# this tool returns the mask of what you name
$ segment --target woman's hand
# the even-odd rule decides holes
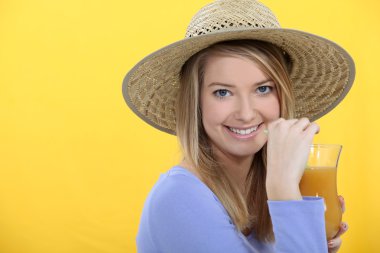
[[[266,184],[268,199],[273,200],[301,200],[302,198],[299,188],[299,183],[305,169],[313,138],[315,134],[319,132],[319,127],[315,122],[311,123],[307,118],[286,120],[281,118],[272,122],[267,126],[268,130],[267,155],[267,173]]]
[[[343,234],[348,230],[348,226],[347,223],[343,222],[342,222],[340,226],[340,228],[336,236],[328,242],[328,252],[330,253],[334,253],[338,252],[339,248],[340,248],[342,243],[341,236]],[[345,210],[345,202],[343,197],[341,196],[338,196],[341,204],[343,214]]]

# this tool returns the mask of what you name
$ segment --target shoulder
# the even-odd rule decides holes
[[[237,231],[228,214],[220,202],[211,190],[201,181],[195,176],[184,169],[175,169],[163,174],[152,190],[145,204],[140,223],[138,238],[138,247],[142,249],[149,241],[152,248],[158,249],[163,252],[224,252],[246,252],[247,243],[241,234]]]
[[[185,169],[180,167],[172,167],[169,171],[162,175],[150,193],[146,204],[148,208],[155,212],[160,211],[161,208],[166,210],[171,207],[175,207],[176,209],[187,208],[192,205],[214,205],[219,203],[218,199],[210,189],[194,175]]]
[[[216,196],[206,185],[190,172],[180,167],[174,167],[162,176],[152,190],[145,204],[142,218],[153,228],[159,228],[164,225],[179,228],[182,226],[185,229],[195,225],[202,226],[222,224],[227,225],[232,224],[230,217],[224,207]]]

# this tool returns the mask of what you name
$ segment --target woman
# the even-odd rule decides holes
[[[318,124],[309,121],[319,117],[331,110],[345,96],[353,81],[353,62],[346,52],[333,43],[314,37],[312,45],[305,45],[312,35],[283,29],[265,28],[265,25],[277,25],[270,10],[256,1],[218,1],[202,9],[194,18],[188,29],[187,39],[159,51],[145,59],[130,72],[124,82],[124,94],[127,102],[138,115],[158,129],[177,134],[184,154],[184,160],[160,178],[147,199],[142,216],[137,241],[139,252],[328,252],[336,252],[341,245],[340,236],[348,228],[344,223],[336,236],[327,244],[324,227],[324,207],[322,198],[302,198],[298,187],[313,137],[319,130]],[[220,29],[238,24],[235,28],[228,27],[223,31],[209,31],[217,24]],[[249,27],[240,27],[241,22],[250,23]],[[322,68],[330,65],[329,72]],[[338,73],[339,79],[333,79]]]

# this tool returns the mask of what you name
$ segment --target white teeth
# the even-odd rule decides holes
[[[251,133],[257,130],[258,126],[253,127],[248,129],[238,129],[230,127],[229,128],[232,132],[242,135],[246,135]]]

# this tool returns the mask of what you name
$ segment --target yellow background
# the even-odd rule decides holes
[[[143,1],[115,0],[106,1],[92,0],[67,0],[63,1],[41,0],[0,0],[0,252],[7,253],[98,252],[136,252],[135,237],[144,200],[158,176],[175,163],[180,156],[176,138],[151,128],[131,112],[124,102],[121,91],[122,80],[129,69],[147,54],[183,37],[188,23],[193,14],[209,1],[203,0],[157,0]],[[346,198],[347,210],[344,217],[351,228],[343,237],[344,241],[341,252],[376,252],[380,222],[377,215],[380,211],[379,164],[379,105],[380,79],[379,75],[380,5],[377,0],[323,0],[315,1],[293,0],[281,1],[263,0],[277,15],[283,27],[305,30],[334,40],[348,50],[356,62],[357,74],[354,86],[343,102],[320,121],[321,132],[314,141],[321,143],[341,143],[344,147],[339,166],[338,183],[340,192]]]

